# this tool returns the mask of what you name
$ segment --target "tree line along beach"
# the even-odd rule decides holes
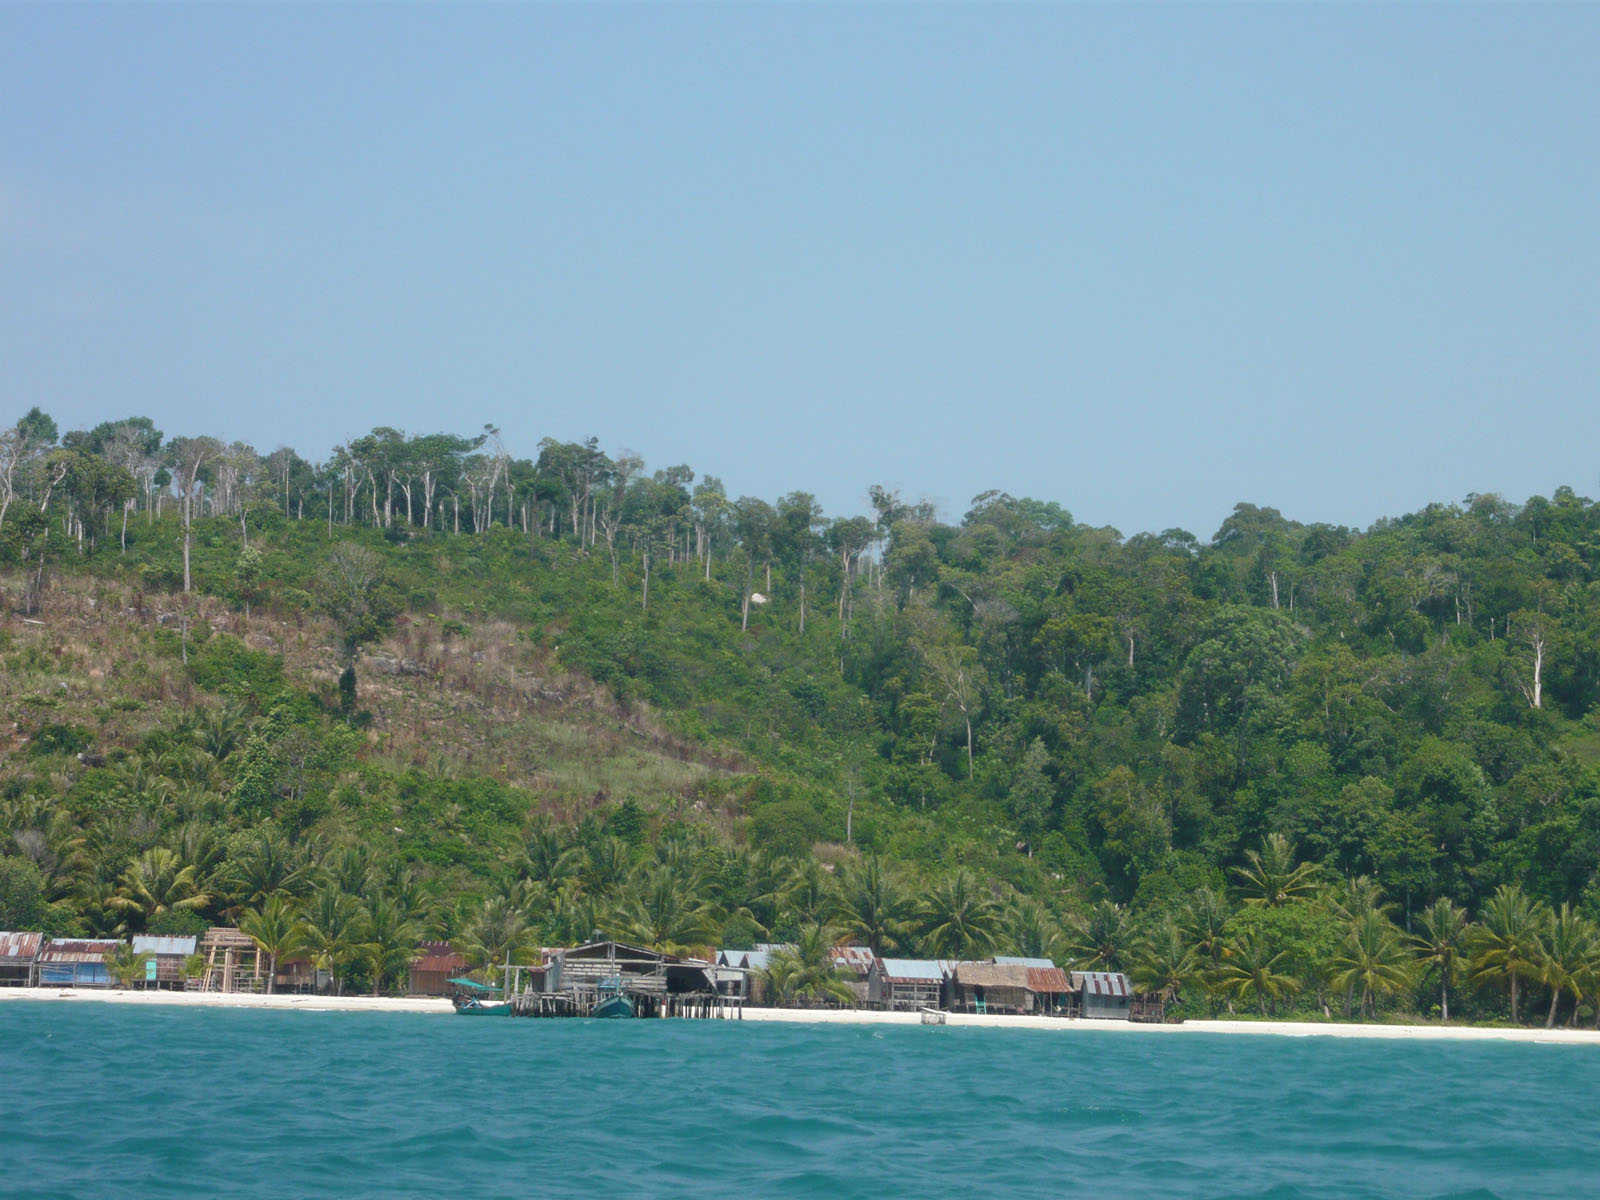
[[[1566,488],[1519,504],[1481,495],[1356,529],[1290,521],[1272,509],[1241,504],[1206,541],[1180,530],[1130,536],[1078,523],[1058,504],[985,492],[957,522],[880,486],[864,514],[827,517],[809,494],[728,498],[716,477],[549,438],[522,456],[491,430],[471,437],[377,429],[316,459],[213,438],[165,435],[142,416],[66,433],[36,409],[0,434],[0,585],[7,617],[0,641],[10,742],[0,773],[0,925],[65,941],[196,937],[224,927],[329,991],[400,992],[422,942],[448,942],[477,970],[602,936],[677,954],[774,944],[794,949],[769,982],[784,1004],[838,996],[824,949],[859,944],[877,958],[975,962],[1012,955],[1122,975],[1173,1018],[1266,1017],[1589,1025],[1595,1022],[1600,806],[1596,574],[1600,506]]]

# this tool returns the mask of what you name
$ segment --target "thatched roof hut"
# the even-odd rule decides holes
[[[1031,1012],[1034,1006],[1032,992],[1028,985],[1028,968],[1022,965],[991,962],[963,962],[956,965],[953,978],[956,1005],[972,1011],[1006,1011],[1020,1013]]]

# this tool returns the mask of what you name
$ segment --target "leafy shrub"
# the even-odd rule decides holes
[[[39,757],[56,754],[73,755],[87,750],[92,743],[90,732],[81,725],[60,723],[49,723],[42,726],[34,736],[29,748],[29,757]]]
[[[218,635],[208,641],[200,651],[191,655],[190,675],[198,685],[208,690],[240,699],[259,709],[267,706],[285,689],[282,658],[276,655],[247,648],[242,641],[230,635]]]

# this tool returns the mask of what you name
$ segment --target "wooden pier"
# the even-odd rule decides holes
[[[705,994],[666,994],[653,991],[628,989],[625,993],[633,1005],[635,1018],[717,1019],[742,1020],[743,1003],[740,998]],[[571,991],[544,993],[525,991],[511,996],[512,1017],[552,1018],[557,1017],[588,1018],[601,1000],[597,992]]]

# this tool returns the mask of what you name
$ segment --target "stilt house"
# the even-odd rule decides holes
[[[37,983],[38,962],[45,940],[43,933],[13,932],[0,932],[0,986],[31,987]]]
[[[149,988],[180,989],[185,987],[184,967],[188,959],[197,952],[198,937],[194,936],[167,936],[139,935],[132,938],[132,948],[135,953],[149,953],[151,957],[146,964],[145,986]]]
[[[873,1006],[887,1010],[913,1010],[925,1007],[937,1008],[942,1005],[947,982],[953,964],[936,960],[920,960],[877,958],[874,963],[868,982],[868,1000]]]
[[[1071,1010],[1072,987],[1066,973],[1049,958],[1020,956],[997,956],[991,960],[997,964],[1024,967],[1027,972],[1027,986],[1033,997],[1033,1011],[1037,1013],[1064,1014]]]
[[[104,962],[104,956],[123,944],[119,939],[95,939],[91,940],[52,940],[42,951],[38,960],[38,978],[41,986],[91,987],[108,988],[115,982]]]
[[[1027,966],[990,962],[963,962],[957,964],[952,979],[953,1004],[958,1010],[979,1013],[1000,1013],[1019,1014],[1032,1013],[1034,1006],[1034,996],[1028,985]]]
[[[1124,1020],[1130,1019],[1134,992],[1126,974],[1111,972],[1076,972],[1071,973],[1070,980],[1074,991],[1078,997],[1078,1015],[1084,1018]]]
[[[850,987],[857,1005],[865,1005],[869,998],[869,980],[876,957],[871,948],[863,946],[836,946],[833,951],[833,961],[836,972]]]

